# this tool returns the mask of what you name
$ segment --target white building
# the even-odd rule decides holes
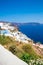
[[[2,27],[3,25],[4,24],[0,22],[0,26]]]

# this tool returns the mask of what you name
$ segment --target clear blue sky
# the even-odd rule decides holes
[[[38,22],[43,23],[43,0],[0,0],[0,20],[5,21],[18,22]]]

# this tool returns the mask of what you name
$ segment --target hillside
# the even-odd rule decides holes
[[[5,22],[3,26],[2,24],[4,23],[1,23],[0,26],[1,26],[0,31],[0,44],[4,46],[4,47],[10,51],[19,58],[29,64],[30,62],[31,64],[31,60],[35,62],[34,63],[36,62],[37,63],[38,60],[39,65],[40,65],[41,62],[42,64],[43,65],[42,61],[43,62],[42,58],[43,60],[43,45],[39,43],[35,43],[32,39],[28,38],[26,35],[21,32],[16,28],[11,26],[11,24],[7,24],[7,26]],[[13,28],[13,29],[12,30],[12,28]],[[40,61],[40,62],[39,63],[39,61]],[[36,65],[37,65],[37,64],[36,64]]]
[[[27,64],[18,58],[9,51],[5,49],[1,44],[0,47],[0,65],[29,65]]]
[[[30,60],[34,60],[35,58],[35,60],[39,59],[43,59],[43,48],[41,49],[40,47],[36,46],[35,47],[31,41],[31,45],[30,42],[28,44],[20,42],[15,41],[13,38],[4,36],[0,36],[0,44],[2,44],[5,48],[9,50],[15,55],[24,61],[28,63],[29,63]],[[2,40],[3,40],[3,41],[2,42]],[[5,41],[4,42],[4,40],[5,40]]]

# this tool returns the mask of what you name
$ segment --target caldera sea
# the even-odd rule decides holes
[[[23,24],[19,24],[18,26],[20,31],[24,33],[25,34],[35,42],[41,42],[43,45],[43,24],[35,23],[25,23]]]

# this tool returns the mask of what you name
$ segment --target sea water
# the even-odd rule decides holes
[[[21,24],[23,25],[19,25],[19,30],[23,33],[25,34],[30,38],[36,42],[40,42],[43,43],[43,24]]]

